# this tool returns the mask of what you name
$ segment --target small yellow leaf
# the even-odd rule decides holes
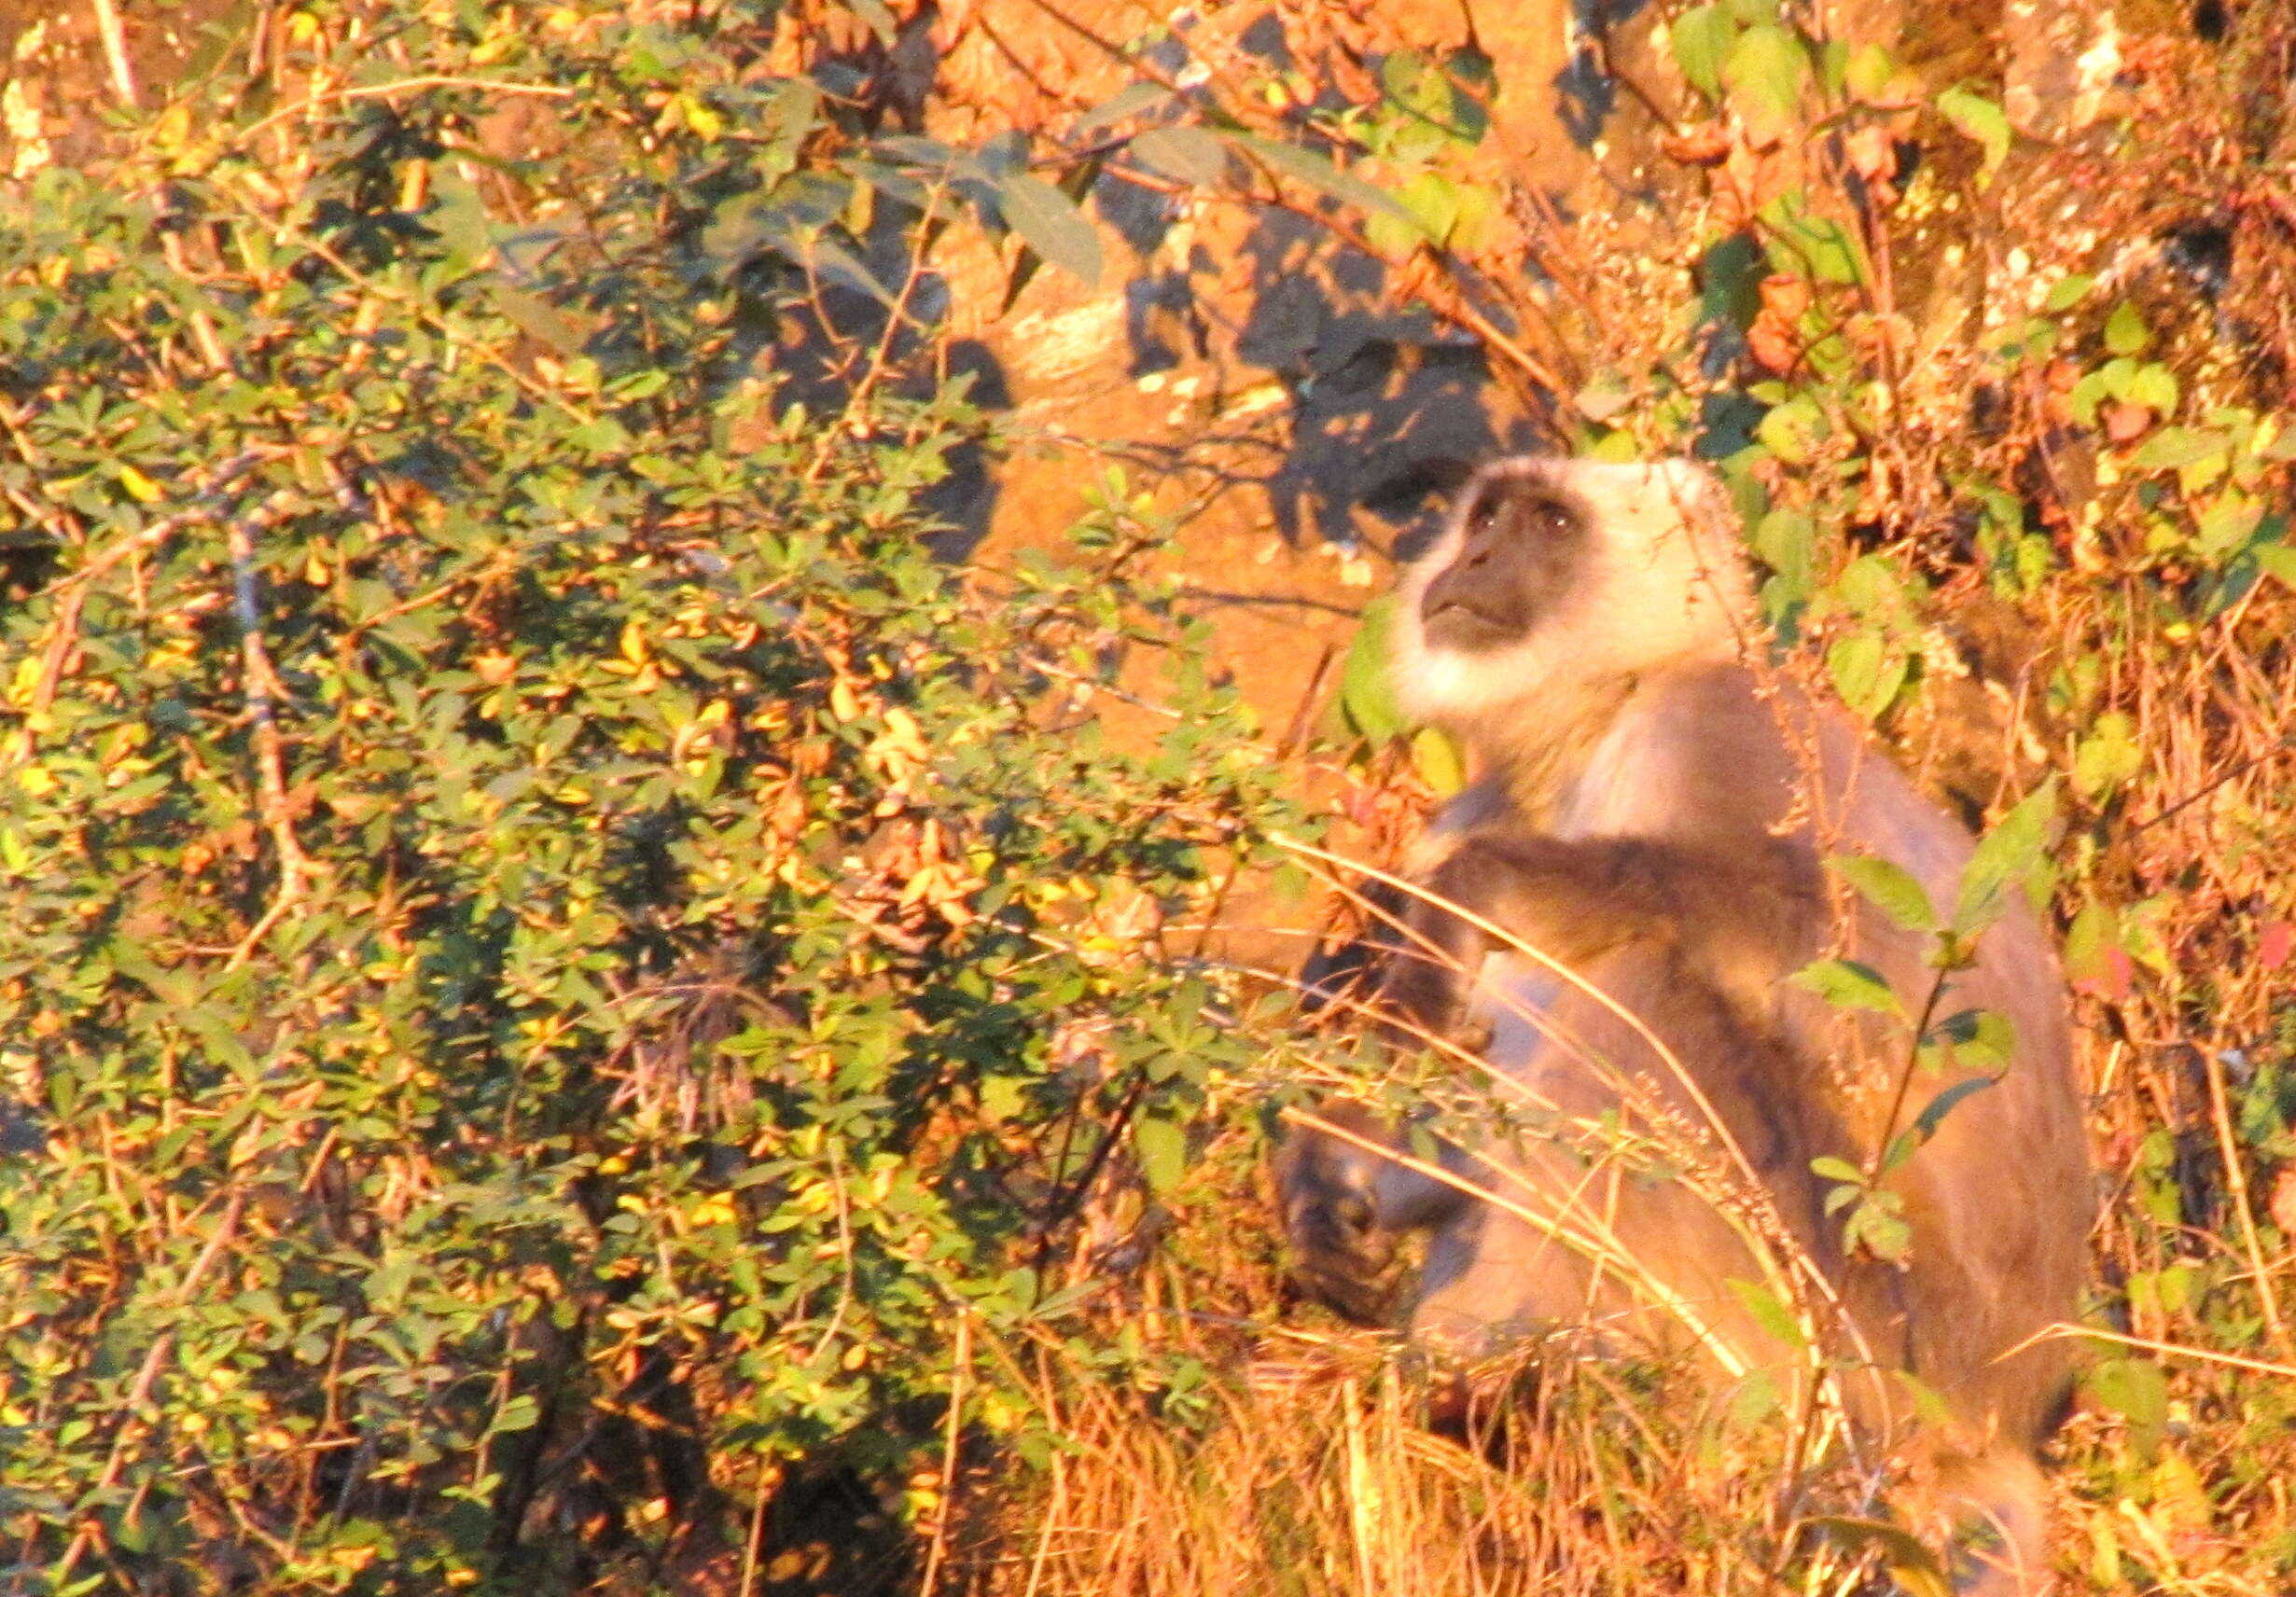
[[[644,667],[650,660],[650,648],[645,634],[638,622],[633,619],[624,625],[619,639],[619,648],[622,657],[633,666]]]
[[[118,480],[130,496],[143,504],[157,503],[162,496],[162,491],[158,484],[131,465],[121,464],[116,468]]]

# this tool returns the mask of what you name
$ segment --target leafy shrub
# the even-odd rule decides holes
[[[7,723],[0,771],[0,1005],[12,1155],[0,1171],[0,1501],[23,1590],[200,1577],[281,1590],[435,1589],[522,1568],[564,1582],[741,1555],[728,1505],[769,1491],[783,1460],[843,1455],[888,1470],[934,1439],[959,1349],[1059,1323],[1058,1232],[1120,1138],[1169,1184],[1206,1081],[1244,1047],[1208,1016],[1219,993],[1156,953],[1161,931],[1257,849],[1273,780],[1232,692],[1205,679],[1167,582],[1143,567],[1159,536],[1112,484],[1071,562],[959,574],[932,557],[924,499],[979,422],[955,388],[906,398],[888,338],[821,414],[792,402],[757,350],[842,226],[789,220],[859,147],[809,79],[741,76],[766,26],[736,15],[682,33],[605,7],[557,9],[522,32],[512,12],[394,12],[388,92],[354,14],[296,25],[307,94],[278,111],[163,113],[115,160],[40,174],[0,236],[0,333],[8,400]],[[492,90],[512,78],[548,110],[549,161],[504,162],[476,137]],[[884,194],[870,237],[915,248],[927,209]],[[1023,1423],[986,1354],[967,1379],[1005,1429]],[[1128,707],[1162,659],[1168,715]]]

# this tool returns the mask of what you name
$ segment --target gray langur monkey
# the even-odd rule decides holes
[[[2035,1452],[2055,1424],[2068,1383],[2066,1342],[2041,1333],[2076,1314],[2094,1198],[2059,965],[2022,898],[1983,933],[1934,1012],[1991,1011],[2014,1028],[2011,1062],[1993,1084],[1952,1104],[1927,1143],[1884,1178],[1911,1230],[1901,1259],[1847,1247],[1812,1160],[1830,1155],[1865,1171],[1936,1095],[1980,1073],[1965,1064],[1911,1076],[1909,1027],[1845,1014],[1786,979],[1833,952],[1877,971],[1911,1017],[1931,1007],[1931,943],[1828,881],[1826,855],[1870,855],[1899,866],[1948,911],[1974,847],[1967,831],[1907,781],[1847,715],[1749,669],[1755,606],[1741,544],[1717,483],[1700,467],[1510,459],[1487,467],[1465,487],[1444,535],[1406,576],[1395,624],[1394,681],[1406,706],[1463,742],[1477,775],[1432,826],[1411,873],[1430,897],[1412,903],[1381,996],[1401,1024],[1480,1052],[1495,1097],[1537,1104],[1557,1123],[1661,1126],[1705,1148],[1744,1210],[1763,1213],[1830,1321],[1823,1332],[1857,1433],[1886,1448],[1911,1447],[1941,1510],[1969,1535],[1955,1572],[1965,1592],[2026,1597],[2047,1587],[2048,1501]],[[1411,1327],[1418,1338],[1472,1355],[1557,1326],[1593,1326],[1611,1344],[1691,1350],[1723,1380],[1769,1369],[1790,1390],[1807,1359],[1767,1330],[1731,1284],[1766,1280],[1759,1247],[1709,1190],[1623,1168],[1586,1140],[1510,1134],[1441,1151],[1450,1181],[1388,1156],[1400,1141],[1366,1112],[1334,1107],[1337,1132],[1296,1132],[1278,1157],[1277,1187],[1298,1278],[1345,1313],[1374,1318],[1391,1297],[1400,1237],[1429,1233]],[[1497,926],[1497,940],[1444,903]]]

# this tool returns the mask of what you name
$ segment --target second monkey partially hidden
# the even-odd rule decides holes
[[[1436,1180],[1364,1146],[1390,1134],[1358,1113],[1332,1112],[1350,1135],[1296,1134],[1279,1160],[1278,1185],[1298,1274],[1336,1306],[1359,1312],[1377,1299],[1405,1232],[1430,1232],[1412,1329],[1469,1357],[1556,1326],[1594,1326],[1607,1345],[1691,1352],[1726,1380],[1767,1369],[1788,1386],[1806,1377],[1807,1357],[1769,1332],[1732,1283],[1775,1285],[1785,1257],[1861,1435],[1891,1449],[1907,1446],[1965,1529],[1961,1587],[1996,1597],[2046,1587],[2046,1486],[2035,1463],[2067,1384],[2066,1343],[2042,1333],[2076,1314],[2094,1197],[2057,961],[2018,891],[1933,1003],[1935,943],[1828,880],[1827,855],[1872,856],[1900,867],[1949,914],[1974,846],[1966,831],[1904,778],[1848,715],[1762,674],[1745,557],[1717,486],[1702,469],[1517,459],[1489,466],[1465,488],[1444,536],[1409,573],[1398,604],[1394,679],[1405,703],[1468,746],[1480,778],[1441,812],[1413,869],[1429,900],[1413,903],[1382,996],[1405,1025],[1480,1051],[1501,1099],[1558,1129],[1447,1150],[1454,1181]],[[1886,1146],[1976,1066],[1914,1070],[1907,1021],[1845,1014],[1788,978],[1833,953],[1877,971],[1907,1016],[1991,1013],[2014,1033],[1999,1079],[1950,1104],[1927,1142],[1885,1176],[1911,1232],[1899,1257],[1847,1247],[1817,1158],[1877,1172]],[[1568,1129],[1601,1127],[1698,1150],[1707,1189],[1638,1170]],[[1545,953],[1600,997],[1442,907],[1446,901]],[[1948,1418],[1918,1414],[1917,1389],[1941,1397]]]

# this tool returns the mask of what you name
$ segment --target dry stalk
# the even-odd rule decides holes
[[[2285,1355],[2294,1352],[2256,1226],[2245,1166],[2233,1129],[2224,1081],[2225,1068],[2219,1050],[2203,1048],[2203,1063],[2210,1096],[2212,1120],[2225,1168],[2232,1203],[2239,1224],[2265,1320],[2277,1349]]]
[[[971,1314],[961,1307],[957,1313],[939,1490],[928,1555],[920,1586],[920,1597],[934,1597],[948,1547],[949,1535],[953,1521],[965,1388],[969,1375]]]
[[[122,23],[114,0],[91,0],[93,12],[115,93],[123,106],[132,112],[139,108],[138,89],[127,53]]]

